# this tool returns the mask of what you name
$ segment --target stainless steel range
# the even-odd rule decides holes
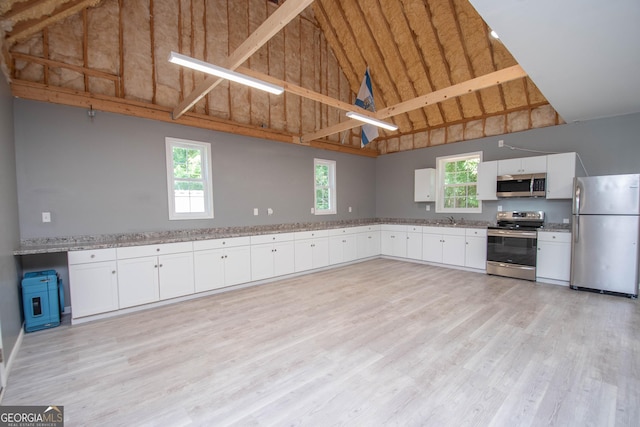
[[[543,227],[544,221],[544,212],[540,211],[527,212],[515,211],[506,211],[497,213],[497,226],[488,227],[487,234],[487,263],[486,268],[487,274],[497,275],[535,281],[536,277],[537,235],[537,229]]]

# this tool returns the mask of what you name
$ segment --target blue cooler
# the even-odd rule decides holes
[[[22,287],[23,305],[25,321],[25,331],[30,332],[48,328],[57,327],[60,323],[60,315],[64,307],[64,293],[62,285],[62,280],[59,279],[55,270],[49,270],[45,271],[26,273],[22,281]]]

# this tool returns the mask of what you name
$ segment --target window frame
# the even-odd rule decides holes
[[[316,215],[326,215],[337,214],[336,169],[336,160],[331,160],[314,158],[313,177],[314,213]],[[328,166],[329,178],[329,185],[325,186],[318,186],[316,180],[316,168],[320,165]],[[329,209],[318,209],[318,205],[317,190],[320,188],[329,188]]]
[[[465,160],[476,159],[477,157],[478,163],[482,163],[482,151],[478,151],[476,152],[464,153],[446,156],[436,157],[436,213],[482,213],[482,200],[478,200],[478,207],[464,208],[448,208],[444,206],[445,198],[445,182],[445,165],[450,162]],[[478,179],[476,179],[476,194],[477,196]]]
[[[165,137],[166,167],[169,220],[181,220],[210,219],[214,218],[212,176],[211,147],[211,143],[181,139],[183,138]],[[176,147],[191,149],[197,149],[201,151],[201,170],[202,178],[198,181],[202,182],[204,190],[204,212],[176,212],[175,207],[175,183],[176,179],[174,175],[173,150]]]

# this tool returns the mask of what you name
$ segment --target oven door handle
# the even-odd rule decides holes
[[[537,238],[537,231],[526,231],[504,230],[498,230],[492,229],[487,231],[487,235],[494,237],[513,237],[533,239]]]

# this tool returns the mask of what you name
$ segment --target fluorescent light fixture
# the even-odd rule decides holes
[[[213,75],[258,89],[263,90],[276,95],[280,95],[284,92],[284,88],[264,81],[260,80],[202,61],[172,51],[169,56],[169,62]]]
[[[387,130],[394,131],[398,129],[398,126],[387,122],[382,121],[354,112],[347,112],[346,115],[347,117],[380,127]]]

